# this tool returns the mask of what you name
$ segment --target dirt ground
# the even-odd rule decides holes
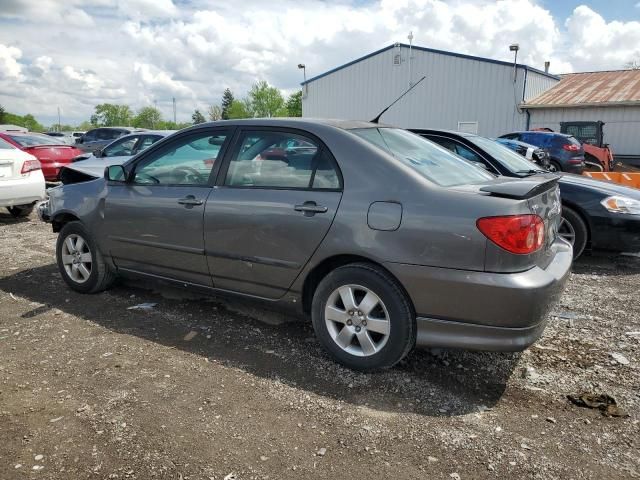
[[[71,292],[62,282],[54,264],[54,234],[35,218],[19,222],[0,212],[0,479],[88,479],[357,479],[472,479],[487,478],[586,479],[640,478],[640,258],[617,256],[590,256],[576,264],[567,289],[541,341],[521,355],[438,350],[414,352],[397,367],[379,374],[358,374],[336,365],[324,353],[308,325],[254,307],[218,299],[198,299],[152,285],[119,285],[101,295],[85,296]],[[598,410],[574,406],[566,396],[584,392],[610,394],[629,417],[606,417]],[[158,303],[150,312],[127,309],[143,302]]]

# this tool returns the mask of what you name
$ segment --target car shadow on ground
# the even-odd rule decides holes
[[[102,326],[116,332],[137,337],[204,357],[267,379],[277,380],[287,385],[351,404],[386,412],[399,412],[433,416],[452,416],[477,412],[493,406],[502,398],[508,379],[517,367],[519,354],[441,350],[416,350],[394,368],[379,373],[365,374],[354,372],[335,363],[327,356],[315,337],[310,324],[265,310],[262,304],[247,304],[246,300],[211,298],[185,298],[185,291],[163,288],[162,294],[120,283],[107,292],[94,295],[81,295],[70,290],[59,276],[55,265],[51,264],[0,278],[0,290],[36,303],[32,309],[22,314],[22,318],[32,318],[58,310]],[[131,310],[127,308],[145,302],[158,303],[148,311]],[[256,320],[263,317],[268,323]]]
[[[604,276],[637,275],[640,268],[640,254],[629,254],[601,251],[586,253],[573,262],[572,273],[583,274],[588,274]]]
[[[4,207],[0,207],[0,227],[7,225],[13,225],[21,223],[26,223],[32,220],[28,217],[16,218],[11,215]]]

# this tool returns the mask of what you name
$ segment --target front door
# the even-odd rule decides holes
[[[272,299],[279,298],[284,295],[329,230],[337,210],[342,194],[341,179],[335,161],[329,152],[318,140],[297,132],[282,130],[242,130],[234,144],[224,176],[208,198],[205,211],[205,250],[216,287]]]
[[[182,135],[170,142],[159,146],[136,160],[127,183],[109,182],[105,204],[103,240],[118,269],[150,274],[199,285],[212,286],[204,251],[203,228],[203,216],[206,201],[212,190],[212,175],[216,161],[226,142],[228,131],[210,128]]]

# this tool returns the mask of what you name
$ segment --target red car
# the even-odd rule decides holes
[[[16,147],[35,156],[41,163],[44,176],[46,181],[58,181],[60,169],[64,166],[71,163],[72,159],[85,152],[72,146],[63,143],[54,137],[31,132],[25,133],[9,131],[10,132],[0,132],[0,137]]]

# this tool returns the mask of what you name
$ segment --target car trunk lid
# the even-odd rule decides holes
[[[25,154],[20,155],[17,153],[23,153],[16,149],[6,150],[0,149],[0,181],[12,180],[20,177],[22,165],[25,159],[21,157]]]

